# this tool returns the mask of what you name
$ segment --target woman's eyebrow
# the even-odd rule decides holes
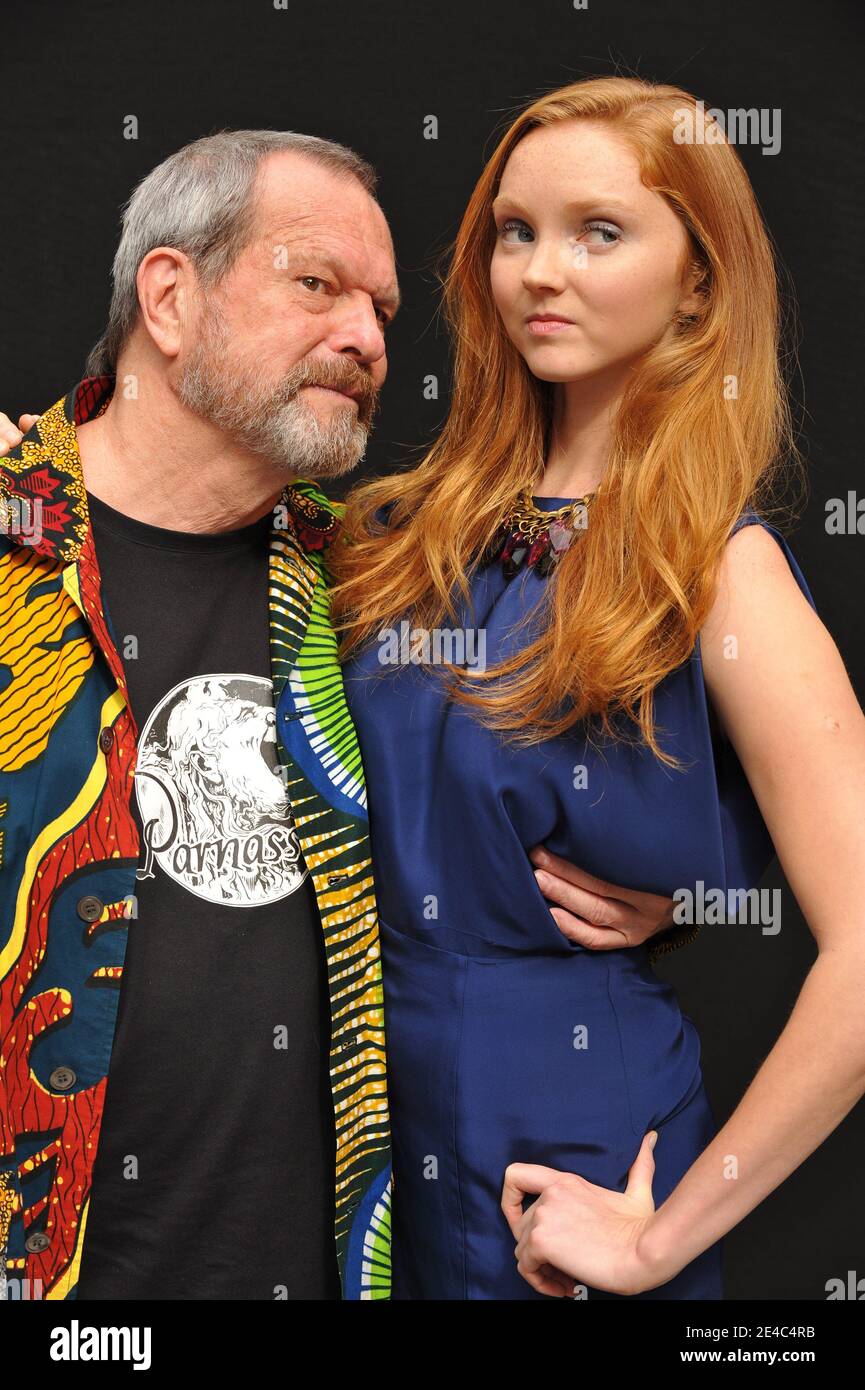
[[[603,206],[625,212],[632,211],[632,205],[618,198],[602,195],[582,199],[570,200],[565,204],[565,208],[570,211],[579,211],[591,207]],[[494,213],[502,204],[516,207],[521,206],[519,199],[500,195],[492,202],[491,207]]]

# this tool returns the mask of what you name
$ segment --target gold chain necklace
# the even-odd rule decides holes
[[[585,529],[588,521],[588,508],[596,493],[592,492],[555,510],[545,510],[533,504],[531,489],[525,488],[498,528],[493,539],[480,558],[482,566],[500,561],[505,579],[512,579],[521,567],[534,568],[541,577],[549,574],[578,532]]]

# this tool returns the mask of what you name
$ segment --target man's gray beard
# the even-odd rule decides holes
[[[324,423],[311,405],[297,394],[317,374],[321,377],[321,365],[302,360],[275,386],[259,368],[228,358],[225,326],[218,312],[209,305],[202,327],[202,334],[185,363],[175,389],[180,402],[248,450],[265,458],[291,477],[338,477],[354,469],[364,456],[370,429],[358,419],[357,407],[347,404]]]

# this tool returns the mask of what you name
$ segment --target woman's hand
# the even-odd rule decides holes
[[[514,1163],[506,1169],[501,1206],[517,1243],[515,1251],[519,1273],[538,1292],[558,1297],[574,1295],[574,1282],[613,1293],[631,1295],[653,1288],[675,1276],[677,1268],[661,1269],[647,1260],[640,1243],[656,1212],[651,1188],[655,1169],[652,1151],[658,1132],[650,1131],[645,1137],[631,1169],[624,1194],[594,1184],[577,1175],[537,1165]],[[541,1194],[524,1213],[522,1204],[526,1194]]]
[[[0,413],[0,456],[4,456],[20,443],[23,436],[39,418],[39,415],[25,414],[21,416],[17,427],[7,415]]]
[[[596,950],[617,949],[639,945],[657,933],[673,925],[674,900],[650,893],[623,888],[598,879],[538,844],[529,853],[539,887],[545,898],[558,905],[550,909],[556,924],[566,937],[586,947]]]

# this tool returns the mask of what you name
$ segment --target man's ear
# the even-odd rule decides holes
[[[197,287],[197,277],[190,258],[177,248],[162,246],[152,249],[142,260],[137,271],[136,282],[142,324],[157,348],[167,357],[174,358],[180,351],[184,328],[188,321]]]

